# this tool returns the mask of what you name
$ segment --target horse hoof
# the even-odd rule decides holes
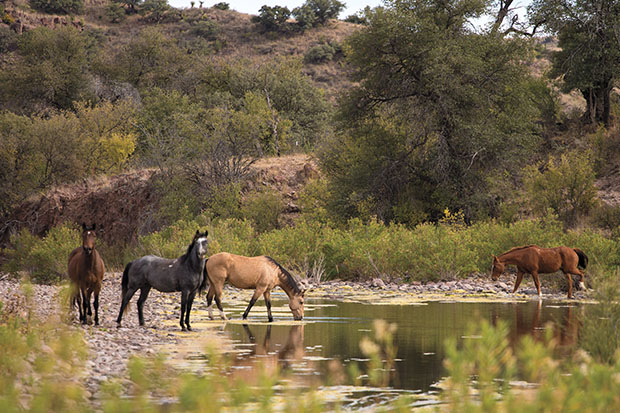
[[[269,322],[273,322],[275,320],[273,318],[269,318],[268,320]]]
[[[186,331],[186,329],[183,325],[181,329],[182,331]]]
[[[192,331],[192,329],[188,324],[187,329],[188,331]]]
[[[122,327],[120,323],[117,323],[117,328],[121,328]]]

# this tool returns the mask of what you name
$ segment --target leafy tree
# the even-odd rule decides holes
[[[51,185],[72,181],[97,173],[119,171],[133,151],[135,144],[135,136],[132,132],[131,120],[134,107],[128,103],[122,102],[116,104],[106,103],[92,107],[82,103],[76,104],[76,112],[66,111],[44,117],[40,116],[26,117],[7,112],[0,115],[0,179],[5,183],[0,190],[0,212],[6,212],[35,191],[45,189]]]
[[[48,105],[61,109],[71,108],[74,101],[92,97],[92,92],[90,88],[88,71],[89,63],[89,39],[75,28],[67,26],[52,30],[46,27],[40,27],[26,32],[19,38],[18,49],[18,57],[14,63],[7,66],[0,74],[0,87],[3,91],[0,98],[6,106],[19,110],[32,110],[41,109]]]
[[[498,199],[492,196],[486,176],[496,176],[503,170],[515,170],[523,156],[528,156],[537,145],[536,124],[540,111],[538,104],[540,82],[531,78],[524,64],[528,55],[528,43],[516,38],[504,38],[488,31],[473,33],[469,20],[481,17],[490,4],[484,1],[457,0],[448,2],[408,0],[397,0],[370,11],[368,26],[352,35],[348,45],[350,61],[356,70],[355,78],[359,83],[343,101],[339,115],[341,126],[339,135],[327,141],[320,149],[320,162],[334,187],[331,192],[338,195],[331,206],[345,217],[359,215],[376,216],[382,220],[414,223],[424,219],[439,219],[442,209],[462,210],[468,219],[493,212]]]
[[[552,74],[556,76],[562,76],[565,91],[577,89],[581,92],[587,103],[587,110],[583,120],[591,124],[602,123],[607,127],[610,123],[611,104],[610,94],[620,74],[620,41],[618,37],[618,21],[620,17],[620,3],[612,0],[535,0],[529,8],[530,20],[535,26],[541,26],[558,35],[560,51],[555,53],[552,60],[553,67]]]
[[[143,15],[144,13],[146,20],[157,23],[161,21],[166,11],[171,10],[167,0],[145,0],[142,5],[140,10]]]
[[[290,10],[286,7],[278,6],[271,7],[264,4],[259,11],[259,16],[252,16],[252,21],[262,27],[265,31],[280,32],[285,31],[286,27],[287,21],[291,14]]]
[[[299,26],[304,30],[313,27],[320,25],[324,25],[329,19],[335,19],[344,8],[345,4],[337,0],[309,0],[301,6],[293,10],[292,14],[295,16]]]
[[[140,7],[143,2],[143,0],[111,0],[112,2],[120,5],[125,9],[127,14],[134,14],[138,13]]]
[[[125,20],[127,15],[126,9],[123,5],[119,3],[114,1],[110,1],[106,6],[104,12],[107,18],[113,23],[119,23]]]
[[[524,182],[528,199],[528,203],[534,211],[543,215],[550,207],[567,226],[575,226],[578,218],[586,214],[594,205],[596,194],[594,183],[595,176],[590,153],[574,151],[562,155],[558,158],[551,158],[548,162],[538,165],[526,166]]]
[[[42,11],[46,13],[65,14],[78,14],[82,12],[83,8],[83,0],[30,0],[30,4],[34,9]]]
[[[230,8],[230,7],[229,3],[225,2],[220,2],[213,5],[213,8],[221,10],[229,10]]]
[[[262,96],[262,102],[271,105],[272,120],[277,123],[277,119],[292,122],[286,128],[286,144],[293,147],[312,148],[319,138],[328,132],[329,107],[322,92],[312,84],[307,76],[302,73],[302,62],[298,59],[280,58],[258,66],[242,61],[227,65],[211,66],[205,67],[202,75],[203,83],[197,87],[197,95],[206,107],[230,106],[236,109],[248,109],[246,97],[249,91],[256,96]],[[274,144],[269,144],[270,148],[275,148]]]
[[[166,36],[157,28],[150,27],[141,31],[138,36],[132,39],[125,45],[120,48],[114,48],[110,47],[103,49],[94,65],[96,72],[108,79],[130,83],[142,91],[150,87],[171,87],[172,83],[191,67],[187,53],[180,49],[173,40]]]

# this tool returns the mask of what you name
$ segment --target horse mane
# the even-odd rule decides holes
[[[533,247],[539,248],[541,248],[534,244],[531,244],[529,245],[514,247],[507,251],[501,254],[500,257],[507,254],[515,251]]]
[[[265,258],[277,267],[278,267],[281,272],[285,275],[287,284],[288,284],[291,289],[293,290],[294,294],[298,294],[302,292],[294,278],[288,271],[272,258],[268,256],[265,256]]]

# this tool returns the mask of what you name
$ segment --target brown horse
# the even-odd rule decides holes
[[[492,279],[497,280],[504,270],[506,265],[515,265],[517,268],[517,276],[513,292],[516,292],[522,280],[524,274],[528,273],[532,275],[539,297],[541,293],[539,278],[539,273],[552,273],[561,270],[567,278],[568,282],[568,298],[572,298],[572,283],[571,273],[580,277],[579,287],[585,290],[585,285],[583,282],[584,274],[578,267],[585,269],[588,262],[588,258],[582,250],[563,246],[552,248],[541,248],[535,245],[529,245],[514,248],[500,255],[499,257],[493,256]]]
[[[249,304],[243,315],[243,319],[247,318],[249,312],[259,297],[263,294],[267,308],[269,322],[273,321],[270,294],[272,289],[278,286],[282,288],[289,298],[289,305],[295,320],[301,320],[304,315],[304,291],[298,285],[290,273],[274,260],[266,256],[248,257],[222,252],[209,257],[205,266],[210,285],[207,296],[207,301],[210,319],[213,319],[212,312],[212,301],[214,297],[222,319],[227,319],[221,304],[221,297],[225,281],[237,288],[246,289],[255,289]]]
[[[99,318],[98,314],[99,302],[99,295],[102,285],[103,277],[105,270],[104,262],[95,247],[95,242],[96,236],[94,223],[90,228],[82,223],[82,246],[75,249],[70,253],[68,263],[68,274],[72,285],[73,297],[72,301],[73,305],[77,304],[79,312],[80,320],[83,324],[87,324],[87,316],[92,316],[92,312],[90,304],[91,295],[94,293],[95,325],[99,325]]]

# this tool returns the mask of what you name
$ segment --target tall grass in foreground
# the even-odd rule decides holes
[[[179,257],[185,250],[196,230],[209,227],[210,254],[224,251],[244,255],[269,255],[285,266],[297,270],[312,268],[319,262],[325,272],[325,278],[363,278],[385,275],[410,281],[427,281],[458,278],[489,271],[492,254],[497,255],[515,246],[533,244],[545,247],[564,245],[582,249],[589,257],[591,266],[603,272],[611,271],[620,265],[620,244],[616,238],[608,237],[596,229],[586,229],[564,232],[562,224],[552,215],[542,219],[521,221],[511,224],[505,224],[490,220],[468,226],[451,214],[437,224],[421,224],[412,229],[402,225],[389,225],[352,219],[346,226],[342,227],[307,218],[300,219],[295,226],[263,232],[257,231],[250,220],[232,219],[208,221],[206,217],[200,216],[192,220],[181,220],[160,231],[139,237],[138,241],[121,252],[100,242],[103,257],[108,269],[122,270],[124,263],[143,255],[153,254],[171,258]],[[80,245],[69,228],[57,227],[41,240],[24,231],[13,238],[13,247],[2,252],[8,259],[3,269],[12,272],[24,270],[34,273],[39,281],[57,278],[66,268],[66,259],[72,245]]]

